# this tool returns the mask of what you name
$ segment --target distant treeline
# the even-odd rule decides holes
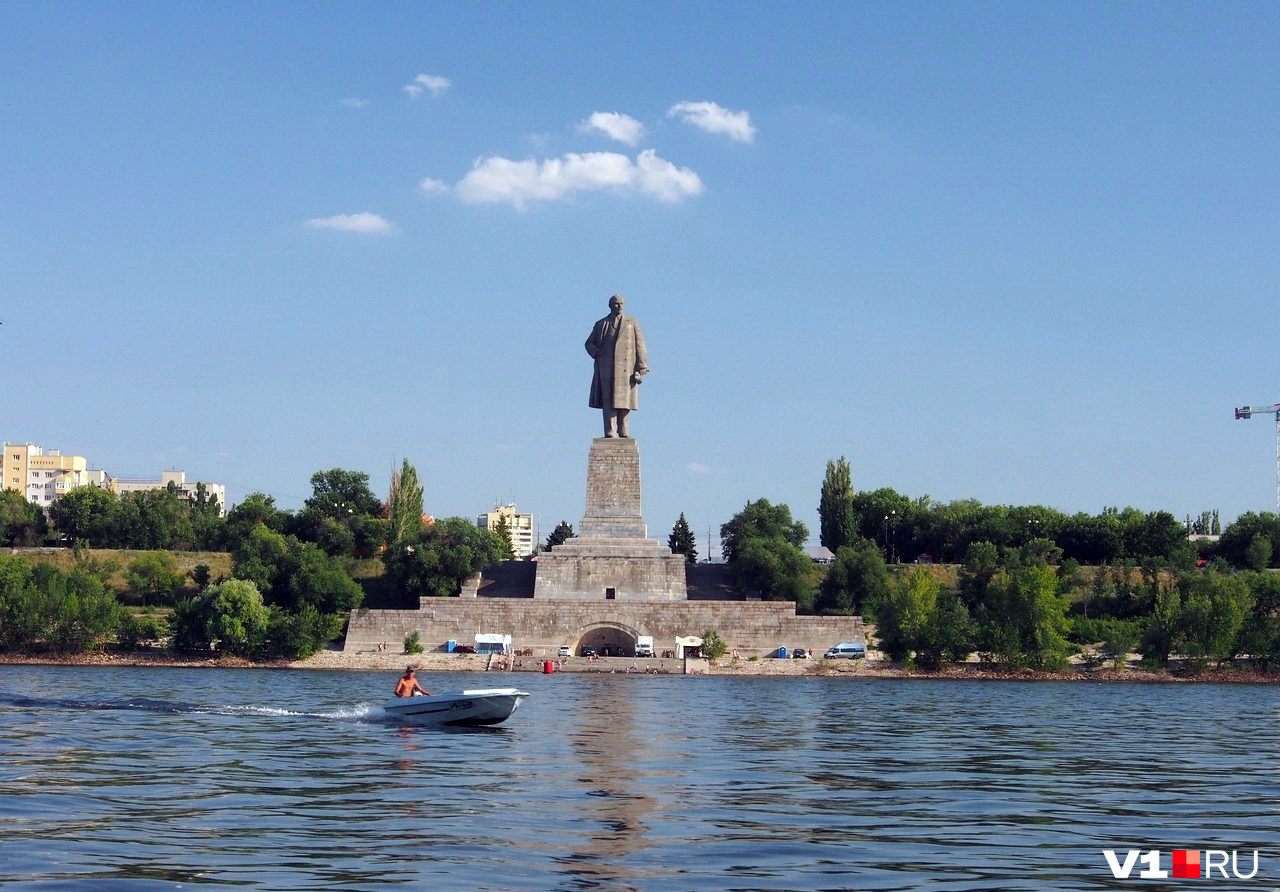
[[[985,506],[972,500],[942,504],[906,497],[889,488],[855,493],[846,459],[829,462],[819,500],[820,539],[835,559],[817,579],[802,546],[809,538],[806,526],[793,519],[789,506],[754,500],[721,527],[721,542],[737,590],[766,599],[795,601],[802,612],[863,615],[873,620],[880,647],[892,658],[936,666],[978,653],[1001,666],[1051,668],[1076,653],[1115,659],[1136,648],[1152,664],[1164,665],[1175,655],[1196,665],[1247,656],[1260,665],[1280,664],[1280,574],[1267,571],[1280,556],[1280,515],[1244,514],[1215,541],[1189,538],[1189,528],[1166,512],[1106,509],[1100,515],[1068,515],[1043,507]],[[958,574],[928,565],[961,564]],[[1200,516],[1212,526],[1212,513]]]
[[[23,546],[50,540],[71,545],[76,558],[72,569],[32,564],[19,557],[0,558],[0,650],[75,651],[162,645],[176,653],[227,653],[256,659],[305,657],[342,634],[346,614],[363,602],[365,591],[355,579],[375,555],[381,558],[380,584],[414,600],[421,595],[455,595],[463,579],[511,554],[509,540],[458,517],[425,524],[416,472],[406,461],[385,504],[371,492],[367,474],[340,469],[317,472],[311,479],[313,494],[297,513],[278,509],[269,495],[253,493],[222,517],[218,505],[201,491],[190,501],[174,488],[119,496],[95,487],[81,487],[64,495],[45,512],[11,492],[0,492],[0,544]],[[179,573],[173,552],[196,549],[231,553],[231,577],[212,579],[205,565]],[[147,551],[122,568],[96,558],[88,546]],[[107,586],[123,569],[126,586],[119,590]],[[143,603],[143,612],[125,610],[124,599]]]

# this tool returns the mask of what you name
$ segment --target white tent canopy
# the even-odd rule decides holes
[[[511,651],[512,639],[511,634],[481,633],[475,635],[474,641],[476,653],[507,653]]]

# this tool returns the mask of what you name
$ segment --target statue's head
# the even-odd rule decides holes
[[[614,294],[609,300],[610,310],[617,314],[621,314],[624,303],[624,298],[619,294]]]

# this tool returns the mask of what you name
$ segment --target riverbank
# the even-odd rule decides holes
[[[697,674],[724,676],[767,676],[881,678],[931,680],[1036,681],[1115,683],[1219,683],[1280,684],[1280,673],[1241,667],[1230,667],[1193,672],[1180,666],[1154,672],[1131,664],[1122,669],[1092,667],[1078,663],[1056,670],[1001,670],[978,663],[969,663],[932,671],[904,667],[880,660],[806,660],[782,659],[732,660],[725,658]],[[423,673],[473,672],[542,673],[544,660],[533,657],[515,658],[508,669],[499,671],[486,654],[408,654],[389,652],[352,652],[325,650],[302,661],[254,662],[240,658],[184,658],[162,653],[62,655],[0,654],[0,665],[38,665],[108,667],[254,668],[284,670],[375,671],[401,673],[408,664]],[[592,660],[576,657],[554,661],[557,672],[683,675],[683,661],[676,659],[613,658]]]

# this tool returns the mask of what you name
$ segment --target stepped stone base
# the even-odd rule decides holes
[[[603,601],[682,601],[686,599],[685,558],[656,540],[648,539],[596,537],[572,539],[538,556],[534,593],[534,599],[549,599]]]
[[[534,599],[601,601],[682,601],[686,599],[685,559],[659,541],[647,538],[647,526],[642,516],[639,448],[634,438],[595,438],[588,456],[586,506],[578,536],[538,556],[534,593]]]

